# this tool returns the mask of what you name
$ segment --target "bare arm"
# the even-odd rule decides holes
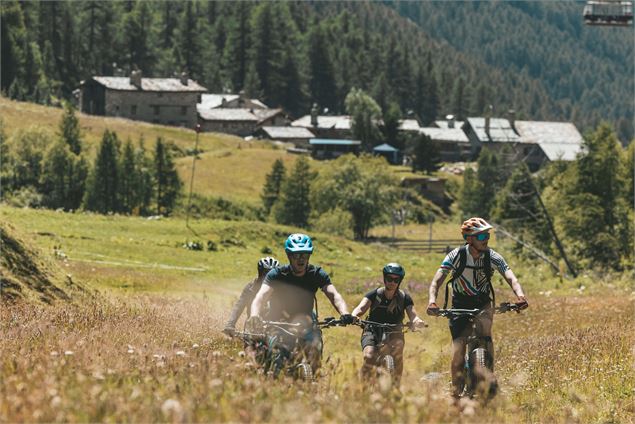
[[[511,269],[508,269],[503,275],[505,279],[512,289],[518,298],[525,297],[523,290],[517,278]]]
[[[408,305],[410,306],[406,307],[406,312],[411,323],[415,325],[416,326],[423,326],[425,325],[424,321],[420,318],[419,318],[417,313],[415,310],[413,305]]]
[[[429,292],[429,305],[435,303],[437,298],[438,290],[445,280],[447,274],[437,271],[432,280],[430,285]]]
[[[263,306],[269,298],[273,292],[273,288],[267,284],[262,284],[261,288],[256,295],[251,305],[251,310],[250,316],[256,316],[261,317],[261,313]]]
[[[325,294],[337,311],[342,315],[348,314],[348,308],[345,301],[336,289],[333,284],[328,284],[322,289]]]
[[[369,298],[364,297],[356,308],[353,310],[352,315],[358,318],[360,318],[370,307],[372,302],[368,299]]]
[[[234,328],[236,323],[241,315],[244,309],[249,307],[253,299],[255,294],[252,290],[254,290],[254,282],[250,282],[244,287],[242,292],[237,302],[233,307],[229,318],[225,326],[227,328]]]

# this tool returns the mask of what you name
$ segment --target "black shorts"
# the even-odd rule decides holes
[[[362,350],[369,346],[376,346],[379,344],[380,340],[379,340],[381,336],[370,330],[365,329],[362,333],[361,342]],[[395,331],[389,335],[388,341],[396,340],[400,339],[403,340],[404,336],[402,331]]]
[[[485,309],[492,306],[492,302],[489,296],[455,296],[452,300],[452,308],[457,309]],[[454,340],[463,336],[469,335],[471,331],[471,326],[470,317],[466,316],[449,319],[449,326],[453,341]]]

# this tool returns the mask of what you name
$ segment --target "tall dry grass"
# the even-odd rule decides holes
[[[422,336],[407,339],[405,377],[401,394],[363,384],[356,378],[361,359],[357,330],[334,328],[325,333],[325,363],[318,382],[310,384],[285,379],[275,380],[258,372],[241,354],[241,343],[230,341],[218,333],[227,311],[211,308],[206,300],[181,300],[139,295],[123,299],[119,297],[102,298],[80,305],[64,304],[56,307],[27,305],[4,306],[0,310],[0,421],[137,422],[160,421],[189,422],[595,422],[631,422],[633,418],[633,306],[630,298],[543,298],[521,315],[509,314],[495,318],[496,371],[502,385],[500,395],[486,407],[472,401],[453,406],[448,395],[449,343],[445,320],[432,320]]]

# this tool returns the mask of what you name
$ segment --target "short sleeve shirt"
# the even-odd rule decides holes
[[[404,292],[404,310],[400,311],[396,309],[391,312],[387,309],[393,299],[387,299],[382,295],[379,296],[380,303],[373,309],[374,304],[377,294],[378,289],[374,289],[364,296],[372,302],[371,310],[368,317],[368,320],[381,323],[392,324],[401,324],[404,318],[404,313],[406,308],[415,305],[410,295]]]
[[[476,296],[489,293],[489,289],[484,266],[484,252],[475,260],[469,252],[467,252],[466,259],[466,265],[462,274],[453,283],[453,295],[466,296]],[[451,273],[458,269],[460,257],[459,250],[464,247],[460,247],[451,251],[444,259],[438,271],[446,275]],[[490,258],[491,266],[490,275],[492,275],[495,268],[502,276],[510,268],[503,257],[498,253],[490,248]]]
[[[263,283],[273,288],[273,291],[270,302],[270,316],[272,320],[291,320],[298,315],[310,315],[313,310],[314,298],[318,289],[322,289],[331,284],[330,276],[319,266],[309,265],[306,273],[302,277],[295,276],[292,272],[290,264],[269,271],[265,277]]]

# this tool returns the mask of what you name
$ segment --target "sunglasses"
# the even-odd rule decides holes
[[[384,281],[386,282],[399,283],[400,277],[398,276],[387,275],[384,277]]]
[[[472,236],[474,237],[479,241],[484,241],[489,239],[490,238],[490,234],[488,233],[479,233],[479,234]]]
[[[307,259],[309,258],[311,254],[309,253],[290,253],[289,256],[292,259],[296,260],[303,259]]]

